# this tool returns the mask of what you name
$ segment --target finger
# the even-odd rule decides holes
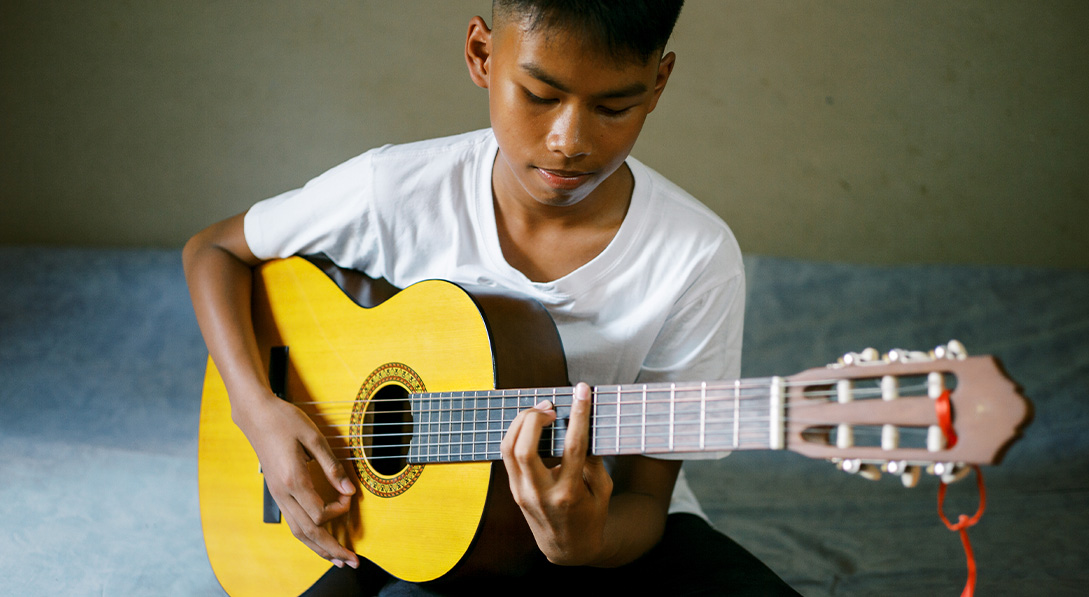
[[[532,482],[537,483],[547,471],[538,453],[539,443],[543,428],[555,421],[556,415],[551,403],[547,401],[543,401],[532,408],[524,410],[518,415],[508,431],[507,438],[509,442],[509,456],[504,461],[510,460],[513,466],[508,466],[508,473],[513,477],[517,475],[528,474]]]
[[[356,489],[354,484],[346,472],[342,464],[334,455],[325,437],[319,433],[306,438],[304,447],[308,454],[318,463],[330,485],[342,494],[348,496],[354,495]]]
[[[513,456],[514,446],[521,432],[521,428],[525,419],[524,412],[520,412],[511,423],[503,437],[500,448],[503,461],[509,477],[514,478],[519,471],[519,467]]]
[[[539,455],[540,440],[544,427],[553,423],[556,419],[556,413],[550,402],[545,401],[522,413],[523,420],[514,444],[514,456],[522,466],[533,466],[540,462],[542,470],[544,468]]]
[[[604,465],[603,460],[600,456],[587,456],[583,469],[583,479],[591,494],[598,496],[608,496],[612,494],[613,483],[612,479]]]
[[[314,524],[306,513],[296,501],[288,498],[283,501],[282,512],[286,521],[294,536],[322,558],[329,560],[340,567],[343,563],[357,569],[359,563],[357,555],[343,546],[323,527]]]
[[[591,408],[590,389],[586,383],[579,383],[574,387],[570,419],[565,436],[561,475],[569,481],[583,477],[583,467],[586,462],[589,442],[589,428]]]
[[[318,491],[314,484],[309,466],[304,466],[296,474],[292,474],[283,481],[284,488],[290,498],[301,507],[313,525],[320,525],[334,517],[347,511],[343,508],[341,500],[327,502]],[[300,462],[306,462],[308,457],[302,453],[305,449],[300,446],[298,457]]]

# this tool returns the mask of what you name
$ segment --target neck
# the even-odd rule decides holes
[[[523,188],[504,186],[498,173],[493,174],[493,200],[496,226],[500,247],[507,262],[535,282],[548,282],[562,277],[584,265],[601,253],[617,234],[627,214],[634,182],[630,171],[625,164],[588,196],[572,204],[562,205],[549,204],[527,196]],[[505,167],[498,156],[493,172]]]
[[[591,422],[591,453],[597,455],[653,454],[779,448],[783,446],[775,439],[782,436],[782,419],[781,378],[723,382],[665,383],[598,386],[592,389],[594,407]],[[547,399],[555,405],[558,421],[542,433],[541,450],[544,456],[562,457],[573,387],[549,388],[420,394],[412,396],[413,432],[408,459],[416,463],[500,460],[500,443],[504,433],[519,412]]]

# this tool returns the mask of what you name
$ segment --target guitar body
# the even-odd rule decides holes
[[[252,314],[262,356],[273,362],[277,347],[286,347],[286,369],[282,374],[285,397],[312,417],[358,486],[350,513],[330,524],[330,529],[346,546],[399,578],[412,581],[430,581],[474,566],[465,555],[492,549],[483,534],[498,535],[512,542],[509,553],[532,553],[531,536],[513,506],[501,467],[488,462],[408,465],[399,457],[383,457],[359,431],[361,425],[375,422],[380,405],[417,393],[566,384],[566,368],[558,335],[546,311],[538,303],[487,290],[472,292],[445,281],[427,281],[415,285],[376,305],[374,289],[341,277],[339,285],[325,271],[303,258],[267,262],[256,271]],[[226,390],[213,362],[209,361],[202,399],[198,457],[201,518],[209,559],[222,586],[231,595],[299,595],[328,569],[330,564],[296,540],[285,522],[269,521],[263,480],[256,454],[232,420]],[[321,472],[314,467],[315,483],[322,483]]]

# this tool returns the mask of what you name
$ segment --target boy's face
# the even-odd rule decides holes
[[[540,28],[529,32],[519,20],[499,24],[489,35],[484,57],[473,65],[473,29],[471,25],[466,51],[474,81],[489,90],[490,118],[500,148],[493,176],[496,193],[511,193],[515,200],[560,207],[578,204],[618,171],[634,145],[647,115],[653,110],[672,68],[674,58],[671,53],[660,61],[654,56],[644,64],[637,60],[619,61],[567,32]]]

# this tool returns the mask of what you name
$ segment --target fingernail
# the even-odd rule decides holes
[[[355,491],[355,486],[351,482],[351,481],[345,478],[341,480],[342,493],[346,495],[353,495]]]
[[[335,566],[339,568],[343,568],[344,564],[344,562],[338,559],[333,558],[331,561]]]
[[[354,561],[348,561],[347,563],[350,567],[354,569],[358,569],[359,564],[358,560]]]
[[[551,410],[552,406],[551,401],[545,400],[536,404],[534,407],[539,410],[546,411]]]

